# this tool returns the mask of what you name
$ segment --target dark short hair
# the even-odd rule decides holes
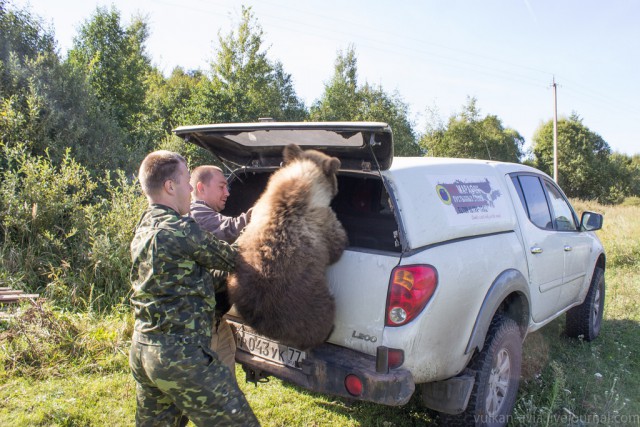
[[[179,154],[170,151],[160,150],[151,153],[147,155],[141,164],[138,177],[143,191],[146,195],[152,195],[157,194],[167,180],[171,179],[177,182],[179,163],[187,164],[185,158]]]

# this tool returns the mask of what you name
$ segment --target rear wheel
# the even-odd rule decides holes
[[[598,266],[594,272],[590,287],[584,302],[581,305],[574,307],[567,311],[565,329],[567,335],[571,337],[578,337],[582,336],[584,340],[590,341],[596,338],[599,334],[602,322],[605,296],[605,287],[604,270]]]
[[[476,371],[476,379],[466,411],[458,415],[444,415],[446,425],[505,426],[509,420],[516,399],[520,377],[522,354],[522,339],[518,325],[513,319],[497,315],[493,320],[486,337],[485,343],[482,351],[475,355],[469,365],[470,369]]]

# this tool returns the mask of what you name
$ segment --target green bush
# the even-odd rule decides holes
[[[3,241],[0,250],[3,256],[0,265],[0,286],[9,286],[31,292],[38,292],[60,307],[85,310],[104,309],[124,301],[129,291],[128,274],[130,263],[128,248],[135,224],[146,204],[135,183],[128,181],[123,173],[108,174],[98,182],[93,179],[87,169],[76,162],[67,153],[59,165],[47,157],[30,156],[23,144],[12,147],[2,146],[2,162],[5,166],[0,176],[0,219]]]
[[[117,171],[113,180],[109,175],[100,182],[108,195],[96,203],[85,208],[85,218],[88,225],[87,232],[87,237],[90,248],[87,254],[88,264],[84,267],[83,276],[84,280],[93,284],[92,295],[92,305],[99,307],[109,307],[122,303],[130,292],[129,273],[131,265],[129,247],[136,224],[147,205],[146,199],[142,196],[136,182],[130,182],[122,171]]]

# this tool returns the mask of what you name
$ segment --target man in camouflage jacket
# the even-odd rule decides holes
[[[191,187],[186,162],[180,155],[166,151],[158,151],[147,155],[140,168],[139,179],[149,204],[138,225],[131,245],[132,265],[131,277],[133,292],[131,299],[135,314],[135,323],[130,356],[130,365],[137,384],[136,392],[137,398],[136,425],[184,426],[191,419],[196,425],[237,426],[259,426],[258,421],[231,375],[209,348],[215,305],[214,291],[219,282],[213,276],[234,269],[235,249],[199,227],[193,219],[182,216],[189,212]]]

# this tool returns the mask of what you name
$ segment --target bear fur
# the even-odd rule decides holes
[[[229,297],[246,323],[260,334],[292,347],[308,350],[323,343],[332,332],[335,313],[335,303],[326,280],[326,267],[339,259],[347,245],[347,234],[330,206],[331,201],[338,191],[336,173],[340,166],[340,160],[315,150],[304,150],[292,143],[283,150],[284,165],[270,177],[265,190],[253,207],[251,220],[238,239],[238,254],[235,271],[229,278]]]

